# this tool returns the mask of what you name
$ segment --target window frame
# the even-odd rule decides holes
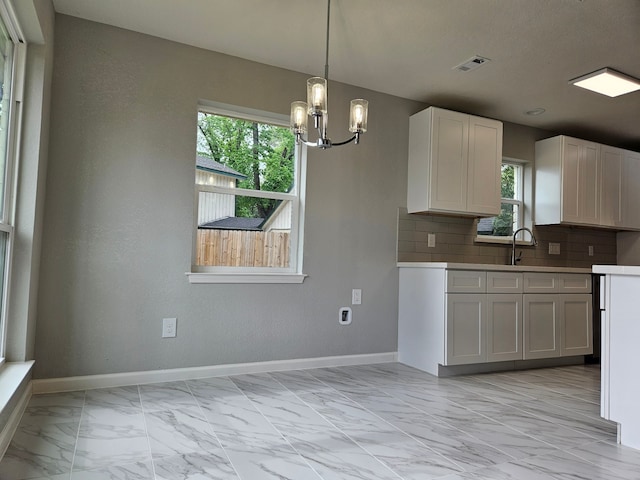
[[[531,228],[531,222],[527,218],[526,185],[528,162],[510,157],[503,157],[501,165],[510,165],[519,167],[517,171],[519,172],[515,181],[515,192],[518,193],[519,198],[514,199],[502,198],[500,200],[501,205],[506,204],[516,205],[518,208],[517,215],[518,221],[515,226],[516,229],[523,227],[527,227]],[[512,236],[481,235],[476,233],[476,236],[473,242],[481,243],[511,244],[513,240]],[[532,241],[523,239],[523,232],[519,232],[516,239],[516,244],[530,245]],[[477,233],[477,221],[476,223],[476,231]]]
[[[304,199],[306,187],[306,146],[299,144],[295,146],[294,175],[294,185],[292,190],[286,193],[208,185],[195,184],[194,189],[193,237],[192,241],[191,270],[187,274],[190,283],[302,283],[306,275],[302,274],[304,218]],[[288,268],[280,267],[250,267],[206,266],[196,265],[199,197],[200,192],[206,192],[239,196],[244,196],[291,201],[291,228],[289,252],[290,256]],[[247,120],[289,128],[289,116],[215,102],[200,101],[196,112]]]
[[[3,263],[4,268],[0,273],[0,289],[1,293],[0,304],[0,365],[4,364],[6,357],[6,344],[10,309],[9,305],[15,235],[15,222],[18,161],[20,153],[21,126],[26,58],[26,45],[22,31],[13,7],[10,3],[4,0],[0,0],[0,17],[9,39],[13,45],[13,49],[11,61],[11,73],[8,103],[9,107],[7,124],[7,132],[5,158],[5,167],[3,183],[3,202],[0,214],[0,232],[7,235]]]

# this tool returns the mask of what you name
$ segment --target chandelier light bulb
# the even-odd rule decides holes
[[[314,115],[327,114],[327,80],[321,77],[313,77],[307,80],[307,102],[309,106],[309,114]]]
[[[350,109],[350,121],[349,130],[353,133],[365,133],[367,130],[368,104],[368,100],[358,99],[351,100]]]
[[[307,114],[308,108],[307,103],[302,101],[294,101],[291,105],[290,126],[293,132],[297,134],[303,134],[307,132],[307,124],[308,118]]]

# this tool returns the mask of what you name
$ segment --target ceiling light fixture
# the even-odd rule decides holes
[[[346,141],[333,143],[327,136],[328,113],[327,108],[327,92],[329,49],[330,0],[327,0],[327,21],[325,66],[324,77],[313,77],[307,80],[307,102],[299,101],[292,102],[290,123],[292,131],[296,136],[296,143],[303,143],[308,146],[324,149],[347,144],[353,141],[358,145],[361,135],[367,131],[368,101],[363,99],[352,99],[350,104],[349,131],[354,135]],[[303,137],[307,132],[307,126],[308,116],[313,117],[314,127],[318,133],[318,138],[316,142],[310,142]]]
[[[629,76],[608,68],[604,68],[599,70],[572,80],[568,83],[611,97],[615,97],[635,91],[640,90],[640,80]]]

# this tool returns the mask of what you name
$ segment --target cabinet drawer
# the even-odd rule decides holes
[[[528,272],[524,272],[524,293],[554,293],[558,291],[558,275],[554,273]]]
[[[591,275],[587,274],[558,274],[558,288],[560,293],[591,293]]]
[[[523,293],[523,273],[503,272],[487,272],[487,293]]]
[[[486,283],[487,275],[485,271],[450,270],[447,270],[447,293],[486,293]]]

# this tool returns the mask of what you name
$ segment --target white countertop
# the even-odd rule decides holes
[[[635,276],[640,276],[640,266],[611,265],[593,265],[592,269],[593,273],[604,274],[620,275]]]
[[[505,271],[526,272],[572,273],[591,273],[593,269],[585,268],[563,267],[534,266],[522,265],[513,266],[509,265],[489,264],[456,263],[442,262],[398,262],[397,266],[401,268],[425,268],[442,269],[465,270]],[[637,274],[640,275],[640,267],[631,267],[637,269]],[[601,273],[595,271],[595,265],[593,273]]]

